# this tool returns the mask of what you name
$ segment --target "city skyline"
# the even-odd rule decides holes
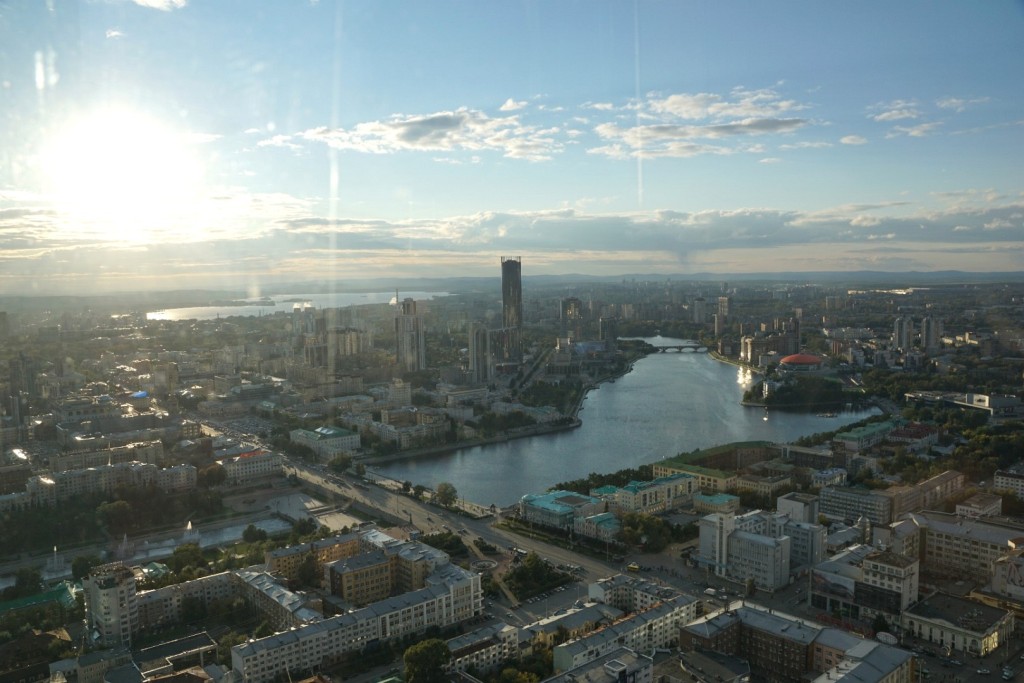
[[[11,293],[90,293],[139,289],[211,288],[258,293],[278,282],[493,275],[502,254],[522,254],[531,275],[583,275],[887,271],[1020,272],[1023,264],[1024,185],[1017,152],[1024,142],[1024,96],[1017,83],[1024,56],[1018,48],[1024,16],[1020,3],[867,3],[856,7],[754,3],[513,3],[469,8],[455,3],[360,5],[338,2],[292,3],[253,8],[241,2],[149,1],[56,2],[0,9],[0,18],[11,33],[0,70],[0,284]]]

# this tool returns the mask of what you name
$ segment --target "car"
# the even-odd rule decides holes
[[[975,672],[978,674],[987,675],[991,673],[990,669],[984,668],[980,668]]]

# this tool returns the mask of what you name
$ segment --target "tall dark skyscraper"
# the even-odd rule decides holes
[[[521,257],[501,257],[502,281],[502,313],[503,327],[506,331],[507,342],[503,361],[517,363],[522,360],[521,330],[523,317],[521,267]]]

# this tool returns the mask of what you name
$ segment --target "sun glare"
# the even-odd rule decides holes
[[[42,154],[43,169],[48,183],[48,190],[57,206],[72,220],[76,234],[100,239],[138,243],[158,242],[174,238],[176,233],[190,231],[193,226],[184,224],[196,199],[200,182],[201,166],[193,154],[191,141],[182,133],[140,113],[121,109],[107,109],[81,118],[55,134]]]

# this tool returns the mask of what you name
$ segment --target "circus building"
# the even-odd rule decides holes
[[[784,356],[780,361],[779,370],[783,372],[816,372],[821,370],[823,366],[823,359],[816,355],[801,353]]]

